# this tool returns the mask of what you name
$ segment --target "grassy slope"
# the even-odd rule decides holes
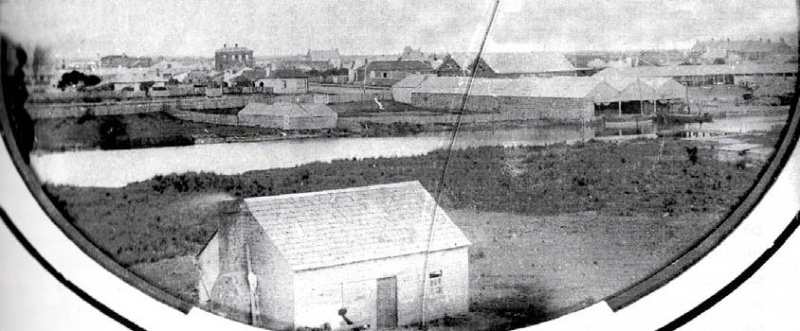
[[[642,140],[620,144],[592,142],[572,147],[563,146],[516,148],[485,147],[454,151],[439,201],[449,210],[472,210],[490,212],[508,212],[519,215],[549,216],[590,211],[606,217],[646,216],[657,221],[659,217],[676,218],[691,214],[725,214],[751,186],[758,170],[715,161],[711,149],[700,148],[698,162],[690,162],[685,148],[692,145],[703,146],[708,143],[671,140],[664,141]],[[47,190],[59,208],[102,249],[125,266],[196,254],[216,228],[219,209],[231,198],[306,192],[414,180],[418,180],[435,195],[447,154],[439,151],[417,157],[337,161],[329,164],[317,163],[294,168],[249,172],[241,175],[225,176],[204,173],[161,176],[119,189],[46,186]],[[584,230],[592,235],[615,236],[631,222],[620,222],[621,227],[600,231],[591,227]],[[631,236],[632,243],[640,233],[644,244],[654,241],[646,235],[648,227],[639,227]],[[185,293],[186,287],[167,289],[175,293]],[[561,237],[553,233],[543,237],[557,240]],[[490,231],[514,231],[504,226]],[[703,234],[690,232],[690,239]],[[162,277],[157,273],[148,279]],[[545,227],[557,225],[551,221]],[[575,279],[576,286],[583,283]]]
[[[75,148],[95,148],[101,146],[101,128],[104,122],[112,121],[121,123],[128,139],[141,146],[176,145],[191,144],[191,135],[244,136],[280,136],[276,129],[205,124],[179,120],[165,113],[150,113],[148,114],[101,116],[86,116],[82,118],[67,118],[36,120],[35,131],[38,143],[37,148],[44,150],[63,150]]]

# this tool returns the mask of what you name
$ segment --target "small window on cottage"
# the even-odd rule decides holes
[[[439,271],[431,272],[429,275],[429,285],[430,293],[433,295],[439,295],[443,293],[442,282],[441,283],[442,277],[442,272],[440,269]]]
[[[388,78],[388,74],[387,72],[383,72],[382,75],[383,78]]]

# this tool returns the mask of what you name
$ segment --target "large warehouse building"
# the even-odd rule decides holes
[[[505,119],[514,120],[529,120],[588,121],[594,117],[596,103],[608,101],[619,93],[610,84],[588,77],[554,77],[552,78],[531,78],[499,79],[475,78],[469,88],[469,96],[466,100],[465,111],[477,113],[494,113],[503,114]],[[427,77],[423,79],[415,77],[399,83],[393,90],[397,100],[422,108],[450,111],[460,111],[469,81],[467,77]]]
[[[595,116],[606,115],[650,115],[659,110],[664,110],[685,99],[686,88],[670,78],[649,78],[635,79],[618,76],[610,76],[604,79],[599,79],[592,77],[568,77],[499,79],[456,77],[410,76],[392,87],[392,91],[395,101],[406,103],[422,108],[454,112],[460,111],[463,103],[465,111],[475,113],[491,113],[502,114],[501,118],[507,120],[550,120],[574,122],[592,120]],[[468,92],[469,98],[463,97]]]
[[[619,93],[615,96],[597,105],[596,115],[652,115],[658,112],[666,112],[673,111],[673,107],[679,106],[686,98],[686,87],[670,78],[657,77],[651,78],[636,78],[616,75],[600,76],[599,79],[614,87]]]

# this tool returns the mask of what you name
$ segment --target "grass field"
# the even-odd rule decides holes
[[[187,265],[217,227],[219,209],[235,198],[306,192],[414,180],[420,181],[440,202],[472,241],[470,279],[472,308],[476,313],[493,314],[517,327],[555,316],[566,309],[597,301],[653,271],[703,235],[734,207],[755,181],[763,162],[747,168],[715,158],[714,142],[667,139],[580,143],[572,146],[560,145],[510,148],[484,147],[447,152],[439,151],[416,157],[345,160],[227,176],[203,173],[162,176],[116,189],[51,186],[44,187],[63,214],[110,256],[172,294],[193,300],[193,268]],[[757,136],[756,140],[774,144],[777,134]],[[444,164],[449,156],[447,175],[441,183]]]

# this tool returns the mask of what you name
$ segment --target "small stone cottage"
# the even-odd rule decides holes
[[[468,240],[420,183],[409,182],[325,191],[244,199],[222,223],[220,228],[197,257],[196,263],[201,275],[198,287],[200,302],[207,310],[247,323],[276,330],[292,330],[300,327],[323,328],[326,324],[335,330],[341,327],[344,320],[339,314],[340,309],[346,308],[346,317],[356,325],[367,325],[379,329],[413,324],[468,311]]]
[[[336,127],[338,116],[336,112],[326,105],[307,103],[301,104],[280,102],[272,104],[259,103],[251,102],[237,114],[239,124],[241,125],[274,128],[285,130],[308,130],[331,129]]]

